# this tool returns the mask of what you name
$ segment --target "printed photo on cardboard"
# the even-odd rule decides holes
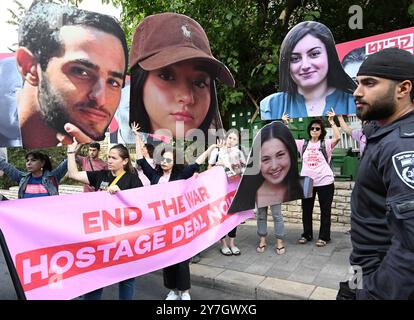
[[[228,68],[212,55],[208,39],[202,27],[194,20],[184,15],[173,13],[162,13],[146,17],[136,28],[133,38],[130,55],[131,80],[130,99],[130,123],[139,123],[142,132],[164,134],[176,138],[186,138],[194,133],[195,129],[202,133],[207,142],[209,129],[219,129],[223,128],[218,108],[216,88],[215,83],[216,79],[229,86],[234,87],[234,79]]]
[[[23,79],[23,85],[18,97],[18,111],[23,147],[30,149],[48,147],[71,143],[74,136],[80,143],[87,143],[96,140],[102,140],[119,104],[127,66],[128,51],[124,32],[115,18],[106,15],[51,3],[35,2],[28,10],[20,25],[18,47],[15,54],[18,69]]]
[[[279,63],[279,91],[268,96],[260,102],[261,120],[281,119],[284,114],[292,118],[298,118],[322,116],[333,109],[337,115],[346,115],[355,114],[356,110],[354,99],[352,95],[355,85],[351,78],[346,74],[340,63],[331,31],[324,25],[318,22],[309,21],[298,24],[290,30],[282,42]]]
[[[259,208],[303,198],[309,198],[312,194],[312,180],[307,177],[300,177],[298,171],[298,153],[295,141],[289,129],[282,122],[272,122],[262,128],[260,132],[255,137],[246,168],[242,177],[235,195],[229,209],[229,213],[233,213],[255,208]]]

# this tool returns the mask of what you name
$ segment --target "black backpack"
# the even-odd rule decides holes
[[[328,156],[326,150],[325,140],[321,140],[319,151],[322,152],[323,155],[327,163],[330,164]],[[302,148],[301,158],[302,157],[303,159],[303,155],[309,143],[309,140],[305,140],[304,144]]]

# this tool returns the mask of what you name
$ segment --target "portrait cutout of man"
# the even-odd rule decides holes
[[[21,130],[23,147],[30,149],[55,146],[61,143],[71,143],[74,136],[79,142],[85,143],[95,140],[102,140],[118,106],[121,96],[121,90],[124,84],[127,65],[128,51],[124,33],[116,19],[106,15],[51,3],[35,2],[24,17],[19,28],[19,46],[16,52],[16,58],[18,69],[24,80],[23,87],[18,98],[19,121]]]

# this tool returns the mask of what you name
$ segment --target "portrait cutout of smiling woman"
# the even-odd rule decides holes
[[[282,42],[279,63],[279,84],[280,92],[269,95],[260,102],[261,116],[262,120],[281,119],[285,113],[291,118],[322,116],[333,109],[337,115],[347,115],[356,113],[356,108],[352,93],[356,87],[354,83],[341,66],[335,46],[335,42],[331,31],[323,24],[312,21],[306,21],[298,24],[290,30]]]
[[[174,13],[162,13],[146,17],[138,26],[134,35],[130,55],[131,79],[130,108],[130,124],[137,122],[141,128],[141,132],[171,135],[175,137],[184,138],[192,134],[194,129],[200,129],[207,140],[207,130],[213,127],[217,129],[222,128],[222,124],[218,109],[215,78],[232,87],[234,86],[234,78],[226,66],[212,55],[208,39],[202,27],[194,20],[189,17]]]
[[[298,153],[295,141],[291,133],[287,127],[280,122],[272,122],[261,129],[261,131],[255,137],[248,161],[247,167],[240,182],[238,189],[230,207],[229,213],[233,213],[255,208],[256,205],[259,208],[307,197],[312,196],[312,179],[299,176],[297,160]]]

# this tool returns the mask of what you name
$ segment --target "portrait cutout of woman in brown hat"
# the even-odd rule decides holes
[[[215,85],[215,78],[229,86],[234,87],[234,78],[226,66],[212,55],[208,39],[202,27],[194,20],[184,15],[173,13],[162,13],[146,17],[138,26],[134,35],[130,56],[131,78],[130,109],[130,123],[137,122],[141,128],[141,132],[154,133],[160,133],[166,129],[175,137],[183,138],[192,133],[193,129],[201,129],[206,138],[208,128],[222,129],[222,124],[218,110],[217,97]]]

